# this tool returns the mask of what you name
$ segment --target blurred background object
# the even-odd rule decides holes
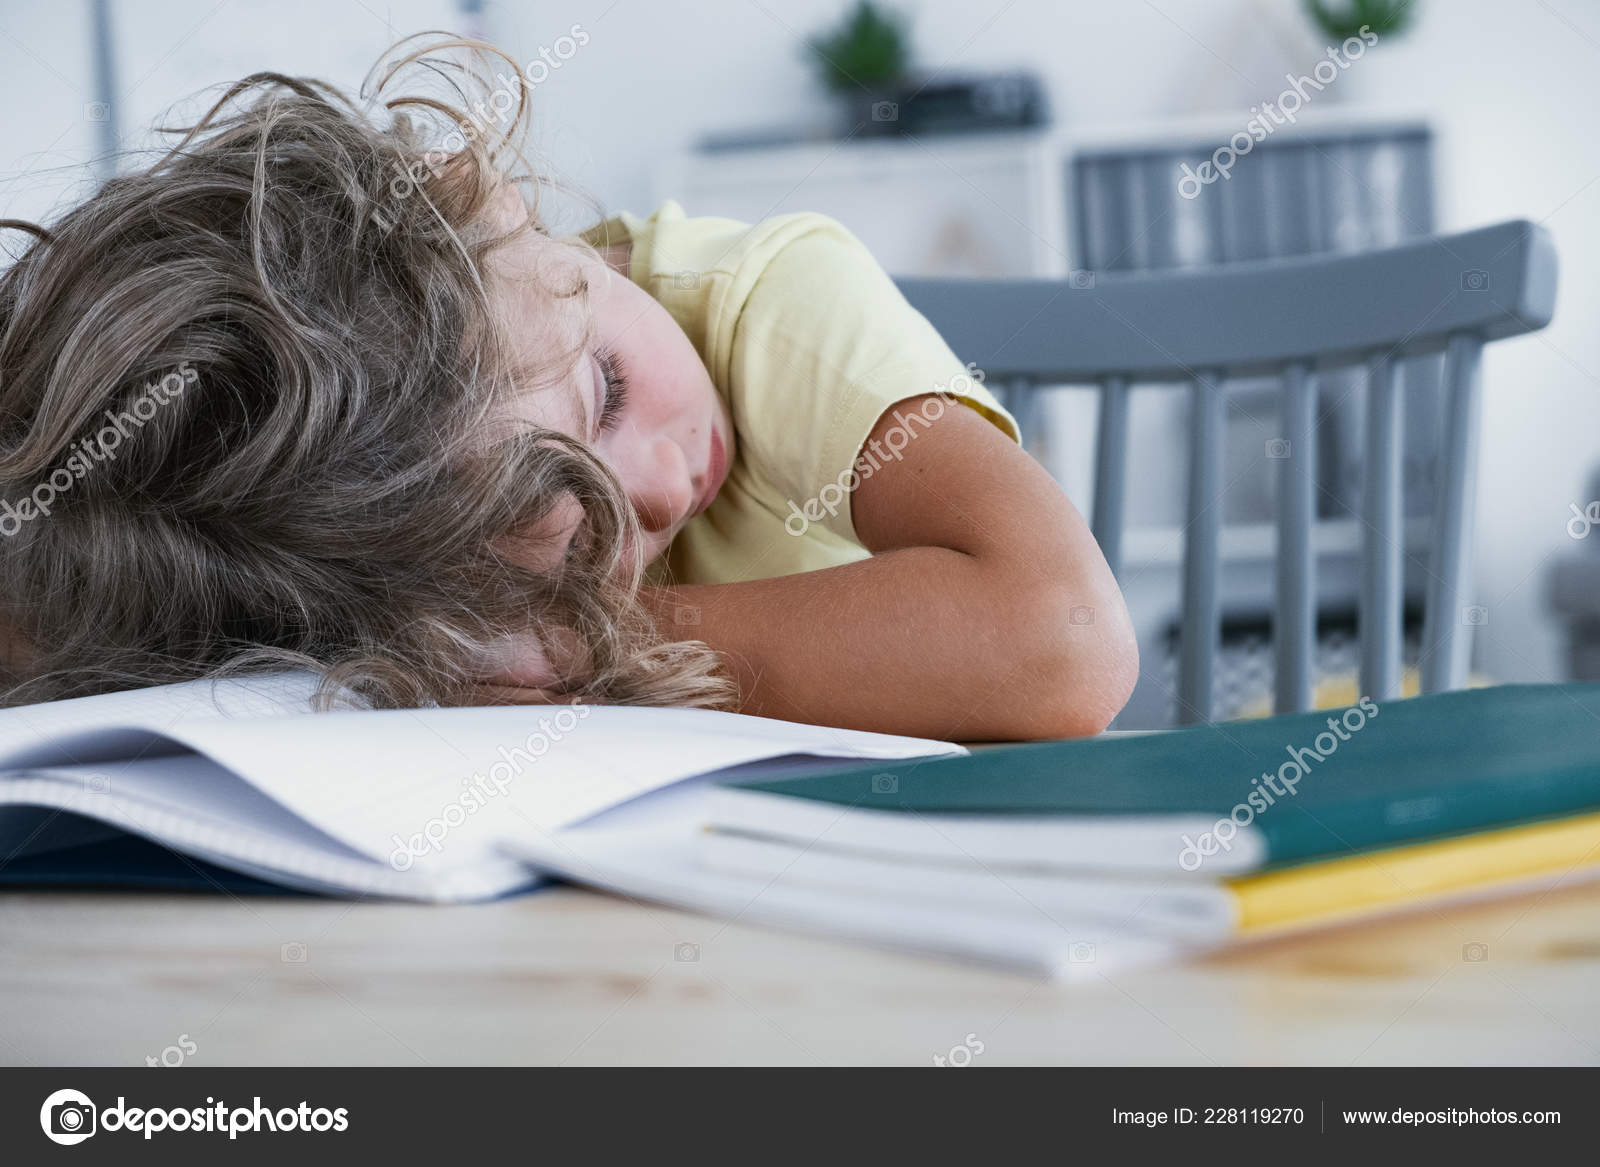
[[[1331,43],[1341,42],[1366,30],[1385,38],[1396,36],[1409,26],[1416,9],[1415,0],[1345,0],[1331,4],[1326,0],[1305,0],[1305,6],[1316,25]]]
[[[846,134],[880,134],[897,132],[898,101],[909,69],[910,49],[905,16],[891,10],[881,10],[868,0],[860,0],[835,30],[812,36],[805,44],[824,86],[841,106],[840,130]]]
[[[0,172],[0,214],[47,219],[92,189],[107,145],[146,145],[156,119],[200,111],[194,93],[261,68],[324,77],[353,89],[388,44],[425,28],[477,30],[528,62],[580,24],[589,38],[570,59],[551,54],[533,93],[536,151],[561,177],[605,206],[645,213],[670,196],[692,213],[751,218],[814,209],[840,217],[898,275],[1063,276],[1269,261],[1274,255],[1357,250],[1515,217],[1543,223],[1566,259],[1558,317],[1544,333],[1494,346],[1487,355],[1477,485],[1475,672],[1498,681],[1558,679],[1596,654],[1575,648],[1589,546],[1574,547],[1566,523],[1597,495],[1586,483],[1600,452],[1600,335],[1587,325],[1600,309],[1600,276],[1583,260],[1600,246],[1600,140],[1591,123],[1600,97],[1600,9],[1588,0],[1550,0],[1511,11],[1497,0],[1163,0],[1117,5],[1071,0],[915,0],[865,5],[846,0],[713,0],[688,6],[635,0],[515,3],[504,0],[176,0],[140,5],[74,0],[0,10],[9,132]],[[1271,683],[1264,600],[1270,598],[1271,404],[1240,381],[1230,388],[1223,593],[1230,627],[1222,692],[1242,711]],[[1134,392],[1130,424],[1137,473],[1129,484],[1124,583],[1141,629],[1151,681],[1130,716],[1155,722],[1176,588],[1187,416],[1171,398]],[[1361,529],[1356,451],[1365,389],[1357,376],[1320,386],[1317,547],[1326,677],[1346,676],[1353,661],[1350,555]],[[1095,406],[1087,394],[1046,391],[1021,404],[1033,447],[1087,514]],[[1405,370],[1405,516],[1421,521],[1431,506],[1437,375],[1424,364]],[[1179,184],[1230,143],[1239,145],[1225,178]],[[1257,138],[1267,102],[1294,115]],[[575,201],[557,224],[576,230],[590,212]],[[1408,539],[1408,590],[1424,582]],[[1458,295],[1495,295],[1465,278]]]

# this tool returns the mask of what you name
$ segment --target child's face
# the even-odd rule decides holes
[[[587,442],[620,479],[635,509],[644,533],[643,562],[659,557],[688,520],[704,510],[722,487],[735,452],[732,419],[691,342],[666,310],[629,279],[593,257],[579,258],[542,236],[529,234],[518,239],[497,256],[506,274],[529,273],[536,264],[546,280],[555,264],[580,264],[587,283],[592,339],[565,383],[526,396],[524,418]],[[502,284],[515,337],[530,348],[523,356],[534,362],[550,339],[550,300],[536,291],[537,284],[512,280]]]

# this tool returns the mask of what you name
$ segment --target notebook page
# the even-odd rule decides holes
[[[185,748],[204,755],[320,830],[370,858],[400,869],[440,870],[496,859],[501,838],[544,835],[649,791],[700,773],[765,758],[799,753],[864,758],[893,758],[963,752],[948,743],[818,727],[705,710],[572,706],[503,706],[499,707],[342,712],[247,720],[212,717],[179,721],[160,734],[144,733],[141,744],[155,750]],[[96,734],[64,738],[57,747],[69,757]],[[64,764],[43,748],[29,752],[35,765]]]
[[[1020,969],[1072,983],[1098,980],[1108,973],[1172,960],[1192,950],[1174,939],[1143,933],[1100,920],[1053,918],[1043,913],[1000,913],[946,904],[922,905],[866,894],[800,886],[763,877],[709,871],[698,865],[695,836],[705,817],[706,783],[696,780],[650,794],[636,802],[541,839],[525,838],[508,843],[507,850],[545,873],[577,883],[730,918],[903,949],[961,957]]]
[[[309,672],[285,671],[246,677],[201,680],[4,709],[0,709],[0,769],[11,768],[47,757],[59,763],[94,762],[129,756],[152,745],[147,735],[128,731],[138,726],[159,730],[187,717],[258,717],[308,711],[318,680]],[[49,746],[64,734],[73,735],[77,742],[70,757],[60,749],[48,748],[42,756],[35,751]]]
[[[0,778],[0,806],[6,803],[61,809],[161,843],[183,854],[287,887],[313,892],[443,902],[487,900],[538,882],[526,867],[507,857],[433,872],[399,871],[349,850],[256,792],[249,814],[239,813],[253,792],[201,756],[192,754],[99,766],[78,766],[21,773]],[[222,814],[203,813],[201,805]]]
[[[22,771],[0,776],[0,801],[14,801],[23,781],[42,778],[82,788],[74,803],[73,813],[125,824],[152,810],[201,825],[247,824],[251,830],[267,836],[277,836],[365,862],[371,860],[320,831],[293,812],[203,755],[183,754]]]

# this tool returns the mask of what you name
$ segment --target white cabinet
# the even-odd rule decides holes
[[[1067,273],[1063,148],[1058,136],[1045,132],[1006,133],[823,141],[729,151],[699,152],[675,159],[656,173],[657,200],[676,198],[690,215],[718,215],[752,222],[788,212],[816,211],[838,219],[866,244],[886,269],[897,275],[952,276],[1059,276]]]

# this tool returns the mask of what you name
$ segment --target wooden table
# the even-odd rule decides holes
[[[564,888],[481,906],[444,908],[310,899],[54,891],[0,894],[0,1063],[142,1065],[148,1057],[196,1064],[926,1064],[982,1043],[972,1064],[1564,1064],[1600,1062],[1600,891],[1593,887],[1421,914],[1274,943],[1189,964],[1100,977],[1089,985],[1066,987],[999,972],[759,929]]]

